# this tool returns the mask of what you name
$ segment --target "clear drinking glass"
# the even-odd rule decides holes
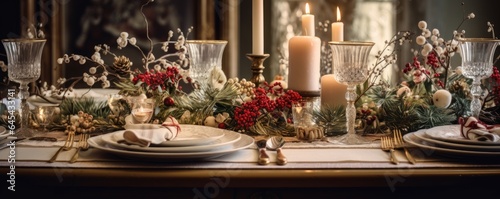
[[[336,138],[332,141],[344,144],[359,144],[368,143],[369,141],[362,137],[356,134],[354,126],[356,117],[356,109],[354,103],[357,97],[356,90],[356,85],[363,83],[368,77],[369,69],[367,65],[368,57],[374,44],[373,42],[351,42],[347,41],[345,42],[329,42],[332,50],[333,58],[332,66],[335,79],[340,83],[347,85],[347,91],[345,95],[347,101],[346,112],[346,118],[347,134]]]
[[[293,122],[295,129],[300,128],[306,129],[307,128],[315,125],[315,123],[313,119],[314,103],[312,102],[304,101],[300,101],[302,102],[293,103],[292,106],[292,112]]]
[[[40,77],[41,65],[41,58],[44,45],[46,41],[45,39],[4,39],[2,42],[5,48],[8,61],[8,75],[9,79],[20,84],[18,96],[21,100],[21,109],[19,113],[21,122],[21,124],[16,131],[16,135],[19,137],[29,137],[33,136],[34,132],[33,130],[29,128],[29,118],[30,110],[26,100],[29,97],[28,84],[36,80]]]
[[[481,80],[487,78],[491,76],[493,72],[493,64],[492,62],[494,55],[495,50],[500,41],[500,40],[491,39],[487,38],[458,38],[462,60],[462,74],[466,77],[472,79],[473,81],[471,89],[471,94],[473,95],[473,99],[471,102],[471,108],[472,116],[479,118],[480,113],[482,108],[480,97],[482,93],[481,84]]]
[[[227,41],[219,40],[187,40],[186,42],[191,65],[190,72],[190,77],[194,80],[206,83],[211,70],[215,68],[221,68],[222,57]]]
[[[154,112],[155,104],[153,99],[138,99],[133,102],[132,103],[132,108],[131,113],[133,117],[137,122],[141,124],[149,122],[149,121],[152,117]]]

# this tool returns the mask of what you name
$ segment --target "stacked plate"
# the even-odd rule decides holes
[[[435,152],[441,154],[445,154],[463,156],[500,156],[500,142],[478,141],[467,139],[461,136],[460,129],[460,125],[447,125],[443,126],[440,126],[429,129],[424,129],[404,135],[403,138],[406,142],[423,149],[429,155]]]
[[[224,155],[243,149],[250,147],[255,142],[252,137],[232,131],[204,126],[196,125],[181,125],[181,131],[177,137],[173,140],[167,141],[160,144],[147,147],[142,147],[135,145],[130,145],[124,142],[123,135],[124,131],[118,131],[90,138],[88,142],[92,147],[117,155],[128,158],[166,161],[184,159],[206,159],[218,157]]]

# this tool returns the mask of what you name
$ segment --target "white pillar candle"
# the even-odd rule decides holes
[[[298,36],[292,37],[289,41],[289,65],[288,84],[288,88],[300,92],[317,92],[320,88],[320,56],[321,40],[313,35],[315,27],[314,22],[314,15],[310,14],[309,6],[306,2],[305,12],[306,14],[302,16],[302,24],[303,36]]]
[[[264,54],[264,11],[263,0],[253,0],[252,3],[252,50],[253,50],[252,54],[260,55]]]
[[[305,10],[305,14],[301,16],[302,22],[302,35],[305,36],[315,36],[315,22],[314,15],[310,14],[310,10],[309,5],[310,4],[306,3]]]
[[[319,91],[320,85],[320,55],[321,41],[319,38],[311,36],[294,36],[289,41],[289,63],[288,86],[289,89],[297,91]]]
[[[343,41],[344,39],[344,25],[341,21],[341,16],[339,7],[337,7],[337,22],[333,22],[331,25],[332,35],[332,41]]]
[[[324,106],[329,106],[331,107],[341,105],[347,106],[347,101],[345,98],[345,94],[347,90],[347,86],[340,83],[336,81],[333,74],[328,74],[321,77],[321,105]]]

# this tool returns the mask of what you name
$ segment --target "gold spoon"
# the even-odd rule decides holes
[[[258,164],[261,165],[266,165],[270,163],[270,159],[266,152],[266,140],[259,140],[261,141],[257,141],[256,144],[258,147],[259,154],[258,157]]]
[[[287,159],[283,153],[282,152],[282,147],[285,143],[283,137],[279,136],[274,136],[267,140],[266,144],[266,148],[270,150],[277,151],[277,159],[276,163],[279,165],[286,165],[287,163]]]

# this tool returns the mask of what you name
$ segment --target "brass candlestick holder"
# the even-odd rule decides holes
[[[252,61],[251,69],[253,73],[253,75],[250,81],[255,84],[256,87],[258,87],[260,83],[261,83],[265,82],[265,78],[263,75],[263,71],[265,68],[263,65],[264,60],[268,58],[271,55],[267,54],[261,54],[263,55],[255,54],[247,54],[246,57]]]

